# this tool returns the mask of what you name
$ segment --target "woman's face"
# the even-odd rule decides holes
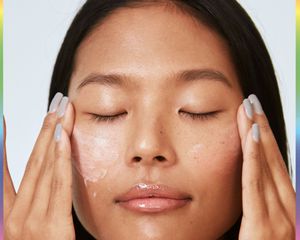
[[[241,213],[241,147],[237,128],[236,113],[243,97],[238,82],[237,76],[226,44],[218,34],[185,14],[158,6],[119,9],[111,15],[84,40],[78,49],[75,66],[69,91],[69,96],[74,105],[76,116],[72,139],[72,145],[74,173],[74,205],[78,216],[85,227],[98,239],[112,240],[119,239],[171,239],[202,239],[217,239],[235,223]],[[116,117],[100,118],[96,115],[111,115]],[[132,194],[124,196],[132,188]]]

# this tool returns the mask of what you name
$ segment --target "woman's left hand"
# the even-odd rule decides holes
[[[243,214],[239,236],[239,240],[286,240],[295,239],[296,203],[296,195],[291,182],[288,172],[276,141],[260,103],[256,96],[252,94],[243,102],[238,111],[238,126],[242,144],[243,156],[242,179],[242,196]]]

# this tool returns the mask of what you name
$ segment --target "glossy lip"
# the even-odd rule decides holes
[[[179,191],[176,189],[165,185],[151,184],[140,183],[129,189],[126,193],[125,193],[115,198],[115,203],[122,207],[132,211],[155,213],[162,212],[179,208],[183,207],[192,201],[192,196],[184,192]]]

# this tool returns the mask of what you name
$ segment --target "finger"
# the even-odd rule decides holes
[[[61,121],[63,127],[69,136],[71,136],[73,130],[75,111],[73,105],[70,101],[67,107],[65,115]]]
[[[252,125],[253,113],[253,109],[249,99],[244,99],[243,103],[240,106],[238,110],[237,117],[238,127],[239,133],[241,140],[242,149],[244,152],[244,148],[247,136],[250,129]]]
[[[295,207],[294,208],[290,206],[289,204],[287,209],[286,205],[285,207],[286,202],[283,202],[279,194],[279,190],[274,181],[274,179],[271,173],[271,169],[261,148],[261,156],[260,156],[262,167],[262,177],[264,189],[264,193],[268,219],[276,226],[278,226],[278,219],[282,224],[286,223],[295,225]],[[289,213],[288,208],[292,209],[294,209],[293,211],[294,215]]]
[[[264,187],[263,174],[261,161],[260,159],[261,155],[260,150],[260,135],[259,128],[257,124],[253,124],[251,128],[248,132],[245,143],[245,147],[243,155],[242,180],[242,195],[243,209],[243,213],[246,218],[258,219],[262,219],[263,215],[267,213],[266,202],[265,204]]]
[[[56,125],[55,138],[56,143],[55,150],[55,156],[54,170],[51,190],[51,194],[49,206],[48,211],[48,216],[53,219],[59,219],[62,217],[71,217],[72,207],[72,177],[71,154],[71,148],[70,141],[69,137],[67,133],[63,128],[61,124]]]
[[[289,210],[289,214],[294,218],[295,217],[296,197],[287,168],[283,160],[281,153],[274,135],[272,131],[267,118],[263,111],[261,104],[258,99],[254,94],[250,94],[249,98],[252,103],[254,107],[255,112],[254,117],[255,122],[257,122],[260,127],[261,131],[261,139],[263,150],[266,160],[269,169],[281,200],[281,202],[285,204]]]
[[[43,217],[46,215],[49,204],[50,198],[52,181],[53,177],[53,172],[56,155],[55,157],[55,142],[53,136],[47,152],[38,180],[31,209],[31,214],[34,218]],[[68,97],[63,97],[58,107],[57,114],[61,123],[66,116],[66,111],[68,104]]]
[[[4,218],[5,220],[7,216],[12,208],[15,198],[16,194],[15,190],[11,177],[8,166],[7,162],[6,145],[6,126],[5,119],[3,116],[3,127],[4,133],[3,131],[4,136],[3,147],[3,159],[4,179]]]
[[[41,167],[48,149],[49,145],[51,141],[56,123],[58,119],[56,112],[62,98],[62,93],[57,93],[53,99],[50,105],[50,109],[44,120],[43,125],[31,154],[28,162],[26,166],[25,172],[20,185],[11,214],[11,217],[19,220],[17,221],[23,221],[29,211],[40,173]]]
[[[261,141],[264,148],[267,159],[267,161],[271,164],[270,167],[275,167],[280,171],[278,172],[283,173],[287,176],[288,172],[282,157],[274,135],[270,126],[267,118],[262,109],[261,103],[259,101],[257,97],[253,94],[252,93],[249,97],[249,98],[253,105],[255,110],[254,119],[259,125],[261,130]]]

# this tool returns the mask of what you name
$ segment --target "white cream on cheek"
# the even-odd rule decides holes
[[[225,170],[232,165],[227,163],[234,163],[239,155],[241,150],[240,145],[240,140],[236,124],[232,123],[222,128],[212,131],[208,134],[204,134],[197,142],[189,147],[187,154],[188,159],[195,164],[199,164],[211,167],[213,169]]]
[[[196,143],[198,144],[193,145],[190,150],[189,149],[188,155],[191,159],[198,160],[199,160],[199,157],[202,153],[203,147],[204,149],[204,144],[200,143]]]
[[[104,178],[108,172],[110,167],[112,167],[119,158],[119,153],[116,148],[119,146],[116,141],[112,136],[107,133],[106,134],[94,132],[80,129],[74,127],[72,138],[72,153],[73,163],[78,171],[81,175],[85,181],[96,182]]]

